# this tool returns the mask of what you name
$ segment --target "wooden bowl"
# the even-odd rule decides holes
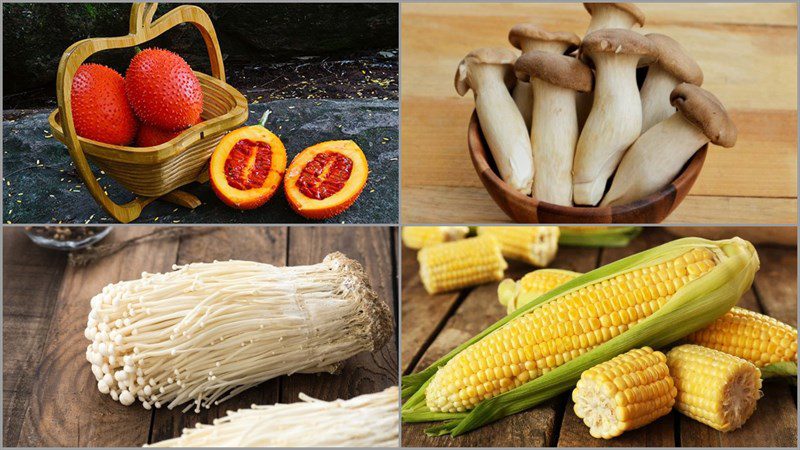
[[[473,111],[468,130],[468,143],[471,159],[481,181],[497,205],[514,221],[524,223],[658,223],[664,220],[684,199],[696,180],[704,163],[708,146],[704,145],[689,161],[675,180],[669,185],[645,198],[623,205],[599,207],[569,207],[551,204],[522,194],[508,186],[499,176],[479,124],[477,113]]]

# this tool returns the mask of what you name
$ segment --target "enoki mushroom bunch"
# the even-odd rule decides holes
[[[85,336],[92,342],[85,353],[101,391],[126,406],[137,400],[147,409],[165,406],[169,408],[188,403],[184,411],[217,404],[253,386],[277,376],[296,373],[335,372],[341,362],[356,354],[381,348],[393,329],[388,307],[371,288],[361,264],[334,252],[315,265],[284,267],[245,261],[197,263],[174,267],[175,271],[161,274],[143,274],[141,279],[108,285],[92,301]]]
[[[570,32],[551,32],[532,24],[518,24],[509,31],[509,43],[522,51],[521,57],[508,48],[483,48],[472,51],[459,64],[455,79],[456,90],[461,95],[473,90],[477,116],[501,178],[511,188],[525,195],[532,195],[541,201],[559,205],[607,206],[629,203],[652,194],[668,185],[680,172],[692,155],[709,142],[730,148],[735,144],[737,132],[724,107],[714,95],[700,88],[703,80],[702,70],[678,43],[668,36],[653,33],[644,35],[632,30],[635,25],[643,26],[645,17],[639,8],[629,3],[585,3],[592,20],[583,39]],[[637,69],[647,66],[647,74],[641,87],[637,84]]]
[[[253,405],[251,409],[240,409],[214,421],[212,425],[198,424],[195,428],[185,429],[180,437],[155,443],[152,447],[312,447],[316,446],[333,447],[395,447],[399,445],[399,400],[397,387],[391,387],[381,392],[359,396],[351,399],[328,402],[314,399],[300,393],[301,402],[266,406]]]

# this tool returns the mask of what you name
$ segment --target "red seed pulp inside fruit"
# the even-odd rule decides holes
[[[230,151],[224,165],[225,171],[225,176],[229,185],[234,188],[241,190],[253,189],[262,187],[270,171],[272,160],[272,150],[270,145],[266,142],[254,141],[248,139],[244,139],[237,142]]]
[[[341,190],[349,179],[353,169],[353,161],[348,157],[342,154],[330,151],[317,154],[314,158],[306,164],[298,179],[297,184],[301,192],[307,197],[319,200],[323,200],[335,194]]]

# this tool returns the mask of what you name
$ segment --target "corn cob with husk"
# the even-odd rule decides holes
[[[784,376],[797,376],[797,329],[768,316],[735,306],[727,313],[706,327],[687,336],[685,342],[715,349],[748,360],[760,369],[763,377]]]
[[[507,265],[502,255],[499,244],[492,236],[479,236],[466,239],[438,244],[422,248],[417,255],[420,276],[426,290],[430,295],[501,280]]]
[[[669,413],[674,405],[677,392],[663,353],[645,347],[640,349],[635,349],[604,362],[583,372],[572,394],[575,414],[590,428],[590,433],[593,437],[607,439],[619,436],[624,432],[644,426]]]
[[[405,246],[412,249],[420,249],[427,246],[457,240],[464,239],[469,232],[469,227],[463,226],[404,226],[402,229],[402,239]]]
[[[607,265],[578,277],[531,301],[458,347],[421,372],[403,377],[403,397],[408,399],[402,409],[403,420],[409,422],[447,421],[426,430],[431,435],[459,435],[509,415],[528,409],[573,387],[583,371],[634,348],[645,346],[657,348],[672,343],[707,325],[727,312],[750,286],[760,263],[752,244],[737,238],[721,241],[687,238],[662,245]]]
[[[760,397],[761,380],[759,369],[748,361],[719,351],[696,345],[683,345],[673,348],[667,355],[667,363],[677,389],[675,408],[683,414],[723,432],[727,432],[741,427],[755,410],[757,401]]]
[[[580,273],[566,270],[546,268],[533,271],[522,277],[518,282],[511,279],[506,279],[501,282],[498,287],[498,299],[501,304],[507,306],[507,310],[509,314],[525,304],[518,303],[520,298],[524,298],[530,301],[535,299],[549,291],[581,275]]]
[[[348,400],[322,401],[300,394],[301,402],[259,406],[229,412],[225,417],[215,419],[211,425],[199,424],[192,428],[185,428],[180,437],[158,442],[151,447],[319,447],[399,447],[398,388],[392,387],[380,392],[358,396]],[[308,427],[313,426],[313,431]]]
[[[478,226],[477,231],[478,236],[492,236],[496,238],[501,247],[504,258],[526,262],[537,267],[546,267],[555,257],[558,248],[559,228],[554,226]]]
[[[636,237],[640,234],[642,227],[622,226],[566,226],[560,228],[559,245],[570,246],[597,247],[625,247]]]

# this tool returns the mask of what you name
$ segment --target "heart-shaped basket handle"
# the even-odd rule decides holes
[[[130,19],[130,30],[128,35],[108,38],[91,38],[79,41],[67,48],[60,61],[57,77],[57,99],[60,113],[59,117],[66,145],[79,173],[96,201],[113,217],[123,223],[127,223],[138,218],[144,207],[156,199],[152,197],[137,197],[125,204],[117,204],[103,190],[92,171],[75,130],[71,107],[71,90],[73,77],[81,64],[93,54],[105,50],[134,47],[153,39],[176,26],[185,23],[191,23],[198,29],[206,45],[211,65],[211,72],[214,77],[224,82],[225,78],[224,66],[217,36],[210,18],[201,8],[191,5],[178,6],[153,22],[157,7],[157,3],[135,3],[132,7]],[[175,199],[181,204],[181,196]]]

